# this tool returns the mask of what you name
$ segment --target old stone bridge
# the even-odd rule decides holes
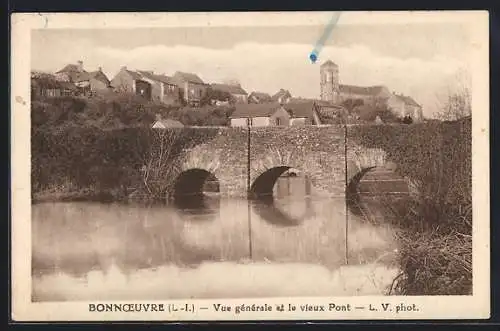
[[[183,155],[178,176],[175,183],[174,195],[188,195],[202,192],[204,184],[209,177],[218,181],[220,194],[228,196],[250,197],[272,195],[273,186],[278,178],[290,168],[296,169],[309,178],[317,193],[328,196],[345,197],[349,184],[355,179],[359,180],[367,169],[381,169],[382,181],[391,181],[401,187],[395,191],[406,191],[408,185],[387,167],[386,154],[383,150],[366,148],[357,144],[349,138],[349,127],[335,125],[329,126],[275,127],[257,128],[219,128],[215,137],[186,151]]]

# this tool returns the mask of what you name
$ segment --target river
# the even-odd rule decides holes
[[[275,186],[273,198],[262,201],[222,198],[216,195],[208,195],[201,201],[184,201],[184,205],[152,205],[82,202],[56,203],[41,203],[32,205],[32,249],[33,301],[55,301],[136,299],[219,298],[296,296],[384,295],[396,274],[394,232],[389,226],[371,224],[349,212],[346,217],[345,198],[319,198],[306,179],[299,176],[280,178]]]

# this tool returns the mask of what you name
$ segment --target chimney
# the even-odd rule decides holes
[[[156,116],[156,120],[158,121],[162,120],[162,118],[161,114],[157,113]]]
[[[102,67],[99,66],[98,69],[99,72],[102,72]]]
[[[127,66],[123,66],[122,65],[121,70],[127,70]]]
[[[79,60],[77,63],[77,67],[79,72],[82,72],[83,70],[83,61]]]

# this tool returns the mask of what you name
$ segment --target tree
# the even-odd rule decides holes
[[[395,123],[399,122],[399,119],[395,113],[389,108],[385,99],[379,98],[368,100],[361,106],[357,107],[357,112],[361,120],[370,122],[374,121],[378,117],[385,123]]]
[[[364,101],[361,99],[354,99],[350,98],[342,101],[342,105],[348,112],[348,114],[352,114],[353,112],[356,108],[361,106],[364,105]]]
[[[466,117],[471,116],[471,94],[469,88],[465,88],[460,91],[457,91],[449,95],[441,110],[438,114],[438,118],[442,120],[451,121],[461,119]]]
[[[227,102],[231,104],[233,104],[235,101],[232,95],[228,92],[217,90],[210,87],[209,87],[200,102],[202,106],[203,105],[211,105],[213,101],[218,101]]]
[[[469,72],[463,69],[458,71],[452,78],[450,84],[444,97],[438,98],[440,111],[437,114],[437,118],[441,120],[450,121],[461,119],[470,116],[472,112],[471,107],[471,78]]]

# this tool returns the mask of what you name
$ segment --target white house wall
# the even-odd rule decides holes
[[[252,126],[256,127],[269,126],[270,124],[270,118],[268,117],[256,117],[252,118]]]

